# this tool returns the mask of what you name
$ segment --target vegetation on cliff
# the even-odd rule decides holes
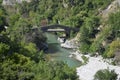
[[[120,26],[119,28],[120,22],[120,11],[117,12],[110,15],[107,21],[104,22],[104,21],[100,15],[100,13],[114,0],[33,0],[29,3],[28,3],[24,1],[23,2],[22,4],[16,3],[16,5],[6,5],[2,6],[1,4],[2,0],[0,0],[0,53],[0,79],[7,80],[15,80],[17,79],[28,80],[32,79],[37,80],[44,80],[42,79],[49,80],[76,80],[78,79],[76,75],[75,70],[70,68],[65,64],[60,62],[50,62],[45,59],[44,52],[41,51],[45,48],[42,47],[43,43],[46,43],[46,39],[42,32],[40,31],[36,31],[34,32],[30,29],[36,26],[40,27],[45,20],[45,25],[54,24],[60,24],[79,28],[80,38],[79,40],[80,44],[80,48],[79,48],[82,53],[90,53],[93,55],[97,52],[105,57],[109,57],[110,58],[115,56],[115,52],[120,49]],[[6,31],[4,26],[8,26],[7,30]],[[100,29],[99,29],[101,24],[104,26]]]
[[[76,80],[78,79],[75,69],[68,67],[68,65],[63,63],[64,62],[54,62],[48,61],[45,57],[44,52],[41,50],[44,50],[43,45],[45,42],[46,44],[46,38],[41,31],[37,30],[33,30],[31,29],[32,27],[37,25],[38,22],[39,23],[39,19],[36,20],[37,16],[39,18],[36,14],[37,13],[33,14],[31,12],[31,17],[27,16],[26,10],[25,9],[25,13],[20,12],[22,11],[17,12],[15,11],[12,12],[13,9],[14,11],[16,7],[16,6],[5,6],[3,7],[0,3],[0,31],[1,29],[0,36],[0,79],[5,80],[46,80],[74,80],[72,79]],[[21,7],[18,4],[17,8],[20,10]],[[28,3],[24,3],[23,1],[23,5],[28,5]],[[27,6],[24,6],[24,8],[27,8]],[[7,26],[7,29],[5,29],[5,26]],[[11,11],[9,11],[9,10],[11,7]],[[37,2],[33,3],[36,4],[36,3]],[[32,3],[31,3],[29,4],[34,4]],[[34,16],[36,17],[33,17]]]

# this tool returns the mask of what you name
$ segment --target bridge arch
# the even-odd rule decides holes
[[[42,26],[40,27],[41,31],[46,32],[64,32],[66,35],[66,37],[70,37],[70,33],[71,31],[76,32],[80,31],[79,30],[78,28],[73,28],[69,26],[60,25],[58,24],[54,24],[56,25],[52,25]]]

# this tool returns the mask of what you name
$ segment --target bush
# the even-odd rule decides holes
[[[90,58],[85,57],[87,56],[82,56],[82,58],[84,61],[83,65],[86,64],[87,64],[87,63],[89,59]]]
[[[103,69],[105,70],[100,70],[95,74],[94,79],[95,80],[117,80],[117,74],[113,71],[115,70],[110,71],[107,69]]]
[[[81,43],[81,45],[79,49],[83,54],[87,54],[89,50],[89,45],[85,43]]]
[[[104,55],[106,56],[104,57],[109,57],[110,58],[115,56],[115,51],[119,49],[120,49],[120,41],[118,40],[114,40],[116,41],[112,41],[112,42],[107,49]]]

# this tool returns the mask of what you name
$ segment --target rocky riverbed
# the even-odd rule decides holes
[[[86,64],[82,65],[81,66],[76,68],[77,75],[78,75],[80,80],[93,80],[94,78],[95,73],[99,70],[105,69],[114,70],[118,75],[118,76],[117,80],[120,80],[120,67],[119,66],[115,66],[109,63],[112,62],[108,59],[103,59],[103,57],[102,56],[92,57],[89,55],[85,55],[81,54],[79,50],[74,51],[76,52],[71,53],[69,57],[73,57],[80,61],[84,63],[84,61],[82,57],[82,56],[86,56],[84,57],[88,58],[88,60]],[[61,47],[68,48],[78,48],[78,44],[76,45],[75,43],[78,41],[75,39],[71,39],[73,40],[68,40],[64,43],[61,43]]]
[[[78,75],[80,80],[93,80],[94,78],[95,73],[99,70],[105,69],[114,70],[118,75],[118,76],[117,80],[120,80],[120,67],[119,66],[115,66],[108,63],[108,62],[107,63],[105,59],[102,59],[104,58],[100,56],[96,57],[92,57],[88,55],[84,55],[79,52],[81,51],[77,51],[73,53],[70,54],[74,54],[75,58],[80,61],[83,62],[85,61],[82,59],[82,56],[84,56],[88,58],[88,60],[87,64],[81,66],[76,68],[77,75]],[[108,61],[110,60],[106,60]]]

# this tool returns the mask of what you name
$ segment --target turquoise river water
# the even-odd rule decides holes
[[[60,44],[60,42],[56,39],[59,38],[55,35],[50,33],[46,33],[47,40],[48,46],[48,50],[47,54],[50,58],[52,60],[58,61],[62,61],[68,64],[68,66],[72,67],[76,67],[80,66],[80,62],[74,58],[69,57],[70,53],[75,52],[71,49],[66,49],[61,47]]]

